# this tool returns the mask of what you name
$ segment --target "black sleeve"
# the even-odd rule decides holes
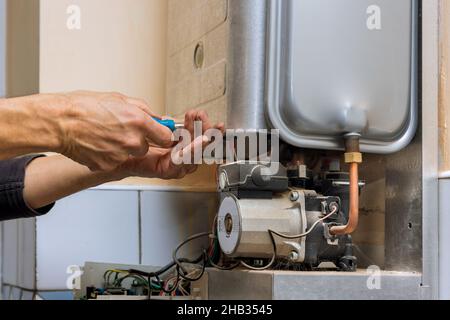
[[[24,218],[29,218],[43,215],[49,212],[53,208],[54,204],[47,206],[47,207],[36,210],[31,209],[26,203],[23,196],[25,174],[25,170],[29,163],[42,155],[37,155],[4,161],[0,161],[0,221]]]

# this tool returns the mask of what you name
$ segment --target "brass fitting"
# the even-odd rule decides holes
[[[350,153],[345,153],[345,163],[349,164],[352,163],[356,163],[361,164],[363,161],[362,153],[358,152],[348,152]]]

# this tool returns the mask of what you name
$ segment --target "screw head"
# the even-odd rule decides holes
[[[291,251],[288,256],[288,258],[291,262],[295,262],[298,261],[299,257],[299,254],[295,251]]]
[[[227,187],[228,184],[227,181],[227,177],[225,172],[222,172],[219,176],[219,187],[222,191],[223,190]]]
[[[293,201],[293,202],[298,200],[300,196],[298,192],[296,191],[292,192],[291,192],[290,196],[290,200]]]
[[[331,211],[336,210],[337,212],[335,213],[340,213],[338,212],[339,210],[339,204],[335,202],[333,202],[329,204],[329,210]]]

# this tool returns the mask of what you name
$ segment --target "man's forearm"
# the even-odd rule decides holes
[[[65,98],[55,95],[37,95],[26,97],[0,100],[0,160],[11,158],[26,154],[51,151],[57,152],[61,147],[62,132],[61,125],[62,119],[61,115],[64,113],[68,103]]]
[[[118,173],[91,172],[88,168],[77,163],[63,156],[51,156],[36,159],[30,163],[26,169],[25,178],[24,198],[26,202],[31,208],[36,209],[44,207],[63,198],[83,190],[89,188],[105,183],[122,179],[125,177]]]

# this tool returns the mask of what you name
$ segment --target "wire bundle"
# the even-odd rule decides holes
[[[248,269],[259,271],[266,270],[274,266],[277,259],[277,248],[275,236],[285,239],[292,240],[299,239],[307,236],[322,222],[329,218],[338,211],[338,207],[334,206],[330,213],[315,222],[308,231],[302,234],[292,236],[282,234],[272,230],[268,230],[273,247],[273,254],[271,259],[267,265],[262,267],[255,267],[248,264],[242,259],[229,265],[219,265],[222,258],[218,241],[216,225],[217,225],[217,215],[214,221],[212,232],[198,233],[188,238],[177,246],[172,255],[173,260],[161,269],[154,272],[146,272],[134,269],[126,270],[107,270],[104,275],[105,287],[111,285],[115,288],[121,288],[123,281],[127,279],[133,279],[135,285],[140,285],[148,288],[148,296],[150,300],[153,294],[175,296],[177,292],[185,296],[189,295],[189,291],[188,287],[190,283],[200,280],[203,276],[208,265],[219,270],[231,270],[236,268],[242,266]],[[180,250],[186,245],[193,241],[206,237],[210,238],[210,244],[208,249],[202,249],[201,255],[196,259],[179,258],[178,255]],[[164,282],[160,279],[171,271],[175,272],[167,277]],[[111,283],[111,275],[115,275],[114,279]]]

